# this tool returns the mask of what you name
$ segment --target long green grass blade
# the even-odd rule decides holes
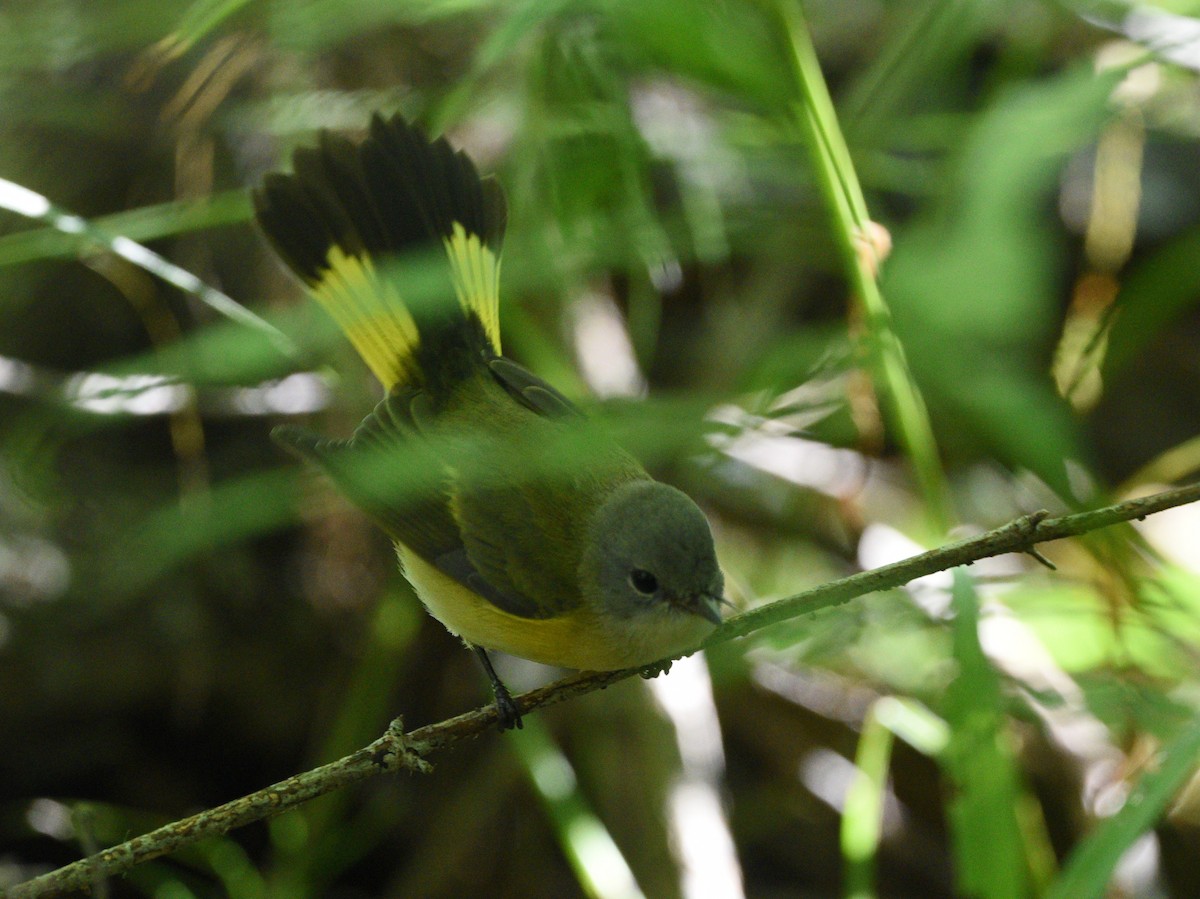
[[[879,846],[893,740],[892,732],[879,720],[873,708],[865,719],[855,758],[856,773],[846,796],[840,835],[844,874],[844,896],[848,899],[866,899],[875,895],[874,880],[875,861]]]
[[[1097,899],[1104,896],[1113,872],[1124,853],[1142,836],[1153,828],[1178,792],[1194,774],[1200,762],[1200,717],[1195,717],[1157,756],[1153,764],[1133,789],[1121,810],[1101,823],[1069,856],[1060,875],[1045,894],[1045,899]]]
[[[955,849],[958,883],[961,894],[989,899],[1025,899],[1032,886],[1016,809],[1021,797],[1019,777],[1007,727],[999,677],[984,654],[978,638],[979,605],[971,580],[965,569],[954,570],[954,656],[959,670],[947,693],[946,716],[952,731],[951,741],[942,759],[958,791],[949,808],[949,818]]]
[[[952,520],[947,489],[942,473],[936,442],[924,401],[909,371],[905,353],[891,325],[890,313],[876,281],[876,268],[863,247],[872,226],[864,196],[830,96],[798,1],[780,0],[777,5],[781,27],[790,44],[798,94],[794,120],[809,147],[817,181],[829,207],[837,245],[841,251],[844,270],[864,312],[868,330],[867,341],[876,380],[890,412],[889,419],[909,457],[919,480],[932,526],[939,534],[948,529]]]
[[[296,359],[300,354],[291,339],[256,314],[221,291],[207,284],[195,275],[127,236],[110,232],[100,225],[58,207],[40,194],[0,177],[0,207],[48,224],[62,234],[79,238],[105,249],[195,297],[223,316],[262,333],[286,356]]]
[[[527,717],[522,729],[511,733],[509,743],[527,770],[547,812],[562,849],[567,857],[585,894],[593,899],[636,899],[643,895],[627,862],[608,831],[588,806],[578,787],[575,773],[570,763],[554,743],[541,718]]]

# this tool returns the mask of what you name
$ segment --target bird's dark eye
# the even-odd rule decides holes
[[[651,595],[658,591],[659,585],[657,578],[651,572],[641,569],[636,568],[631,571],[629,578],[630,583],[636,591],[644,595]]]

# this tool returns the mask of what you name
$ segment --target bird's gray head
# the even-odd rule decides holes
[[[616,489],[594,514],[581,564],[581,585],[586,596],[608,615],[626,620],[647,611],[700,623],[696,616],[714,625],[721,623],[719,605],[722,601],[723,579],[716,558],[711,530],[703,513],[687,495],[670,486],[648,479],[626,483]]]

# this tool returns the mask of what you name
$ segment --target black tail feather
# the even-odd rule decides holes
[[[498,301],[499,250],[506,222],[505,196],[494,178],[481,179],[472,161],[442,138],[431,141],[423,130],[397,116],[386,120],[376,114],[361,143],[323,132],[317,147],[297,150],[292,175],[270,174],[253,196],[258,221],[283,260],[307,283],[388,389],[404,383],[448,384],[462,368],[499,350]],[[405,304],[405,286],[388,278],[388,259],[433,248],[446,258],[445,302]]]

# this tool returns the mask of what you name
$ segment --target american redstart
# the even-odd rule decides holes
[[[253,196],[257,219],[278,253],[328,311],[382,383],[388,395],[347,441],[322,440],[295,427],[276,429],[276,439],[325,470],[344,493],[374,516],[395,542],[402,568],[429,612],[479,654],[493,682],[502,726],[521,726],[518,710],[492,668],[485,650],[494,649],[547,664],[590,670],[613,670],[650,664],[694,646],[720,622],[723,584],[708,522],[696,504],[681,491],[650,478],[641,465],[607,438],[592,438],[576,464],[554,467],[535,463],[548,447],[561,447],[582,416],[559,391],[500,353],[499,308],[500,248],[507,217],[503,191],[493,178],[481,179],[469,157],[400,118],[375,117],[361,143],[322,132],[317,147],[297,150],[292,174],[270,174]],[[433,301],[413,299],[431,292],[407,287],[396,260],[434,249],[445,282]],[[394,496],[379,487],[389,469],[407,468],[408,489]]]

